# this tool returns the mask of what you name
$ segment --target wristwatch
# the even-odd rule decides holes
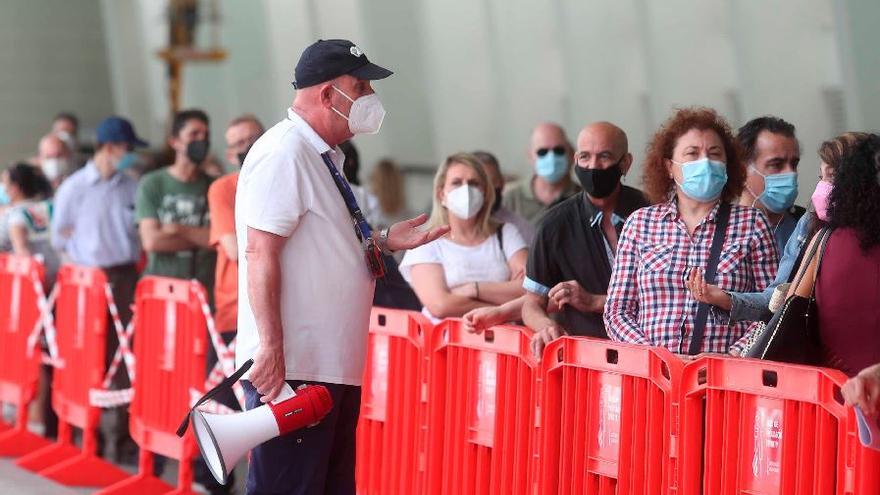
[[[388,248],[388,239],[389,229],[385,228],[380,231],[378,242],[380,249],[388,255],[394,252]]]

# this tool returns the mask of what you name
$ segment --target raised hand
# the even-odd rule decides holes
[[[427,230],[418,229],[428,220],[427,214],[422,214],[414,218],[400,222],[391,226],[389,230],[386,248],[393,251],[412,249],[419,246],[433,241],[447,234],[450,229],[448,226],[442,226]]]

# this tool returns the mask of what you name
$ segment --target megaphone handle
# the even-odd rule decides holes
[[[253,359],[248,359],[240,368],[213,388],[205,393],[190,409],[180,425],[176,433],[178,437],[183,437],[188,427],[192,410],[211,399],[222,389],[229,388],[247,372],[253,364]]]
[[[297,395],[291,386],[285,381],[282,388],[277,397],[270,403],[274,405],[291,398]]]

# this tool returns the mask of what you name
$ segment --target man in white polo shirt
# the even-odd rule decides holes
[[[380,275],[378,248],[389,250],[410,249],[446,234],[447,228],[424,231],[417,229],[428,219],[425,215],[393,225],[388,231],[373,232],[363,218],[341,172],[344,157],[337,145],[357,134],[378,132],[385,112],[369,81],[386,78],[393,73],[369,62],[361,50],[348,40],[319,40],[304,51],[295,69],[296,96],[287,118],[268,130],[250,149],[240,174],[235,210],[240,266],[239,324],[236,359],[239,366],[252,357],[256,362],[243,382],[248,410],[277,397],[285,379],[292,386],[319,383],[329,388],[335,407],[319,424],[264,443],[252,451],[247,484],[248,494],[354,494],[355,430],[357,424],[370,309],[376,278]]]

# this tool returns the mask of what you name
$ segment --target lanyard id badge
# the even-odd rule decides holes
[[[384,277],[386,270],[381,250],[377,242],[372,236],[372,229],[366,220],[348,184],[343,178],[329,156],[325,151],[321,156],[345,202],[355,227],[355,233],[362,246],[364,252],[365,262],[373,278],[378,279]]]

